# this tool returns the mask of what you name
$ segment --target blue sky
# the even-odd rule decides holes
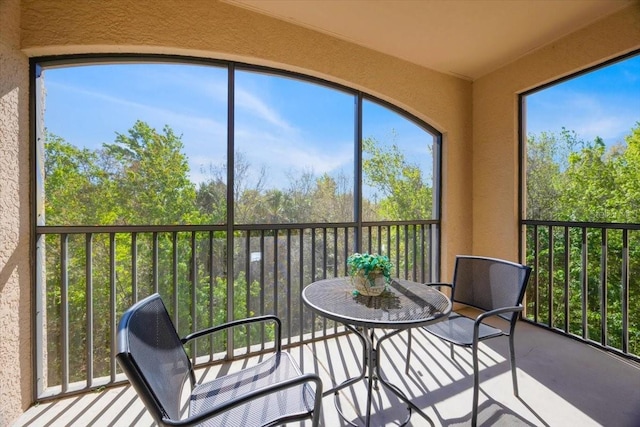
[[[539,133],[543,131],[559,133],[563,127],[576,132],[580,138],[586,141],[592,141],[598,136],[604,139],[607,145],[624,142],[624,138],[640,119],[640,55],[631,58],[574,78],[539,92],[527,96],[527,133]]]
[[[112,143],[117,133],[126,133],[139,118],[159,130],[168,124],[182,138],[190,164],[192,181],[199,182],[207,178],[209,166],[220,167],[226,162],[227,96],[227,70],[219,67],[181,64],[123,64],[66,67],[45,69],[46,106],[45,124],[49,131],[80,147],[98,148],[104,143]],[[236,70],[236,149],[241,152],[251,166],[249,179],[255,184],[264,168],[268,187],[287,188],[290,176],[297,177],[304,173],[353,176],[354,95],[306,82],[249,71]],[[619,143],[640,118],[640,55],[527,96],[527,133],[559,132],[562,127],[576,131],[581,139],[591,140],[600,135],[608,144]],[[413,123],[385,108],[367,101],[364,106],[363,135],[387,144],[396,143],[411,162],[419,165],[427,176],[432,171],[431,136]],[[393,129],[396,135],[395,139],[390,136]]]

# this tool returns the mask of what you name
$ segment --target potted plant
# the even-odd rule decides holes
[[[354,286],[359,293],[365,295],[378,295],[382,293],[391,279],[391,270],[393,266],[388,257],[384,255],[364,253],[354,253],[347,258],[348,273]]]

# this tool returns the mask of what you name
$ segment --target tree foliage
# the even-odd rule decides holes
[[[636,319],[640,310],[640,232],[633,230],[624,232],[619,228],[604,229],[576,224],[575,226],[544,226],[527,228],[527,263],[535,266],[538,285],[536,290],[528,293],[528,315],[554,327],[564,329],[566,323],[568,332],[620,349],[623,341],[623,316],[627,315],[629,353],[640,354],[640,322]],[[560,135],[545,133],[528,136],[526,178],[527,184],[526,219],[594,223],[640,224],[640,122],[624,137],[626,142],[607,147],[600,137],[591,142],[578,139],[575,133],[563,129]],[[623,281],[628,272],[628,282]],[[533,255],[537,248],[537,260]]]
[[[399,147],[395,144],[388,146],[383,145],[374,138],[363,139],[363,175],[365,182],[380,192],[382,197],[377,210],[379,215],[384,219],[395,220],[428,219],[433,217],[433,208],[432,204],[433,190],[431,185],[426,180],[420,167],[409,162]]]
[[[69,359],[72,381],[84,379],[89,368],[86,354],[93,348],[93,376],[110,375],[113,324],[134,301],[155,291],[161,293],[180,335],[234,318],[266,313],[281,314],[291,334],[300,334],[312,327],[310,317],[306,326],[289,320],[300,320],[302,307],[291,302],[299,299],[301,285],[344,268],[346,260],[347,231],[313,229],[282,232],[275,230],[234,231],[232,249],[227,244],[227,228],[214,226],[215,231],[174,232],[170,231],[85,233],[52,235],[46,238],[47,343],[49,355],[61,355],[64,329],[69,330],[69,348],[74,350]],[[139,120],[126,133],[115,133],[115,140],[94,150],[77,148],[60,137],[47,133],[45,144],[45,209],[47,225],[180,225],[203,224],[220,226],[227,223],[228,198],[227,165],[209,167],[207,178],[197,184],[191,183],[189,166],[181,137],[168,126],[159,131]],[[233,200],[234,224],[336,223],[354,221],[353,179],[341,174],[314,175],[311,170],[290,176],[288,188],[267,188],[265,168],[254,168],[242,153],[235,153]],[[365,178],[383,197],[375,201],[362,200],[362,207],[368,217],[401,220],[431,218],[431,186],[425,182],[419,167],[410,163],[396,145],[385,147],[372,138],[364,143]],[[245,330],[240,328],[234,332],[234,343],[250,347],[273,335],[271,330]],[[225,335],[194,344],[189,350],[195,356],[224,350],[227,343]],[[59,384],[61,371],[60,358],[50,357],[48,370],[50,384]],[[403,242],[393,249],[406,254],[406,227],[387,231]],[[61,309],[66,299],[71,323],[65,326]],[[233,262],[233,278],[228,273],[228,262]],[[260,254],[259,263],[253,261],[252,254]],[[229,312],[228,300],[233,302],[233,313]],[[403,267],[417,272],[403,261]]]
[[[46,257],[48,354],[61,354],[61,304],[64,297],[68,300],[71,348],[79,350],[69,359],[73,380],[85,378],[88,346],[94,346],[94,375],[109,375],[112,332],[110,300],[115,300],[116,317],[135,300],[156,290],[162,294],[181,334],[235,317],[272,312],[283,316],[293,335],[313,326],[287,322],[301,318],[301,306],[290,302],[299,298],[300,284],[339,272],[346,261],[347,236],[320,230],[234,232],[232,253],[228,253],[226,229],[214,231],[182,233],[178,232],[79,234],[48,236]],[[126,133],[116,133],[114,141],[94,150],[78,148],[55,135],[45,134],[45,217],[47,225],[128,225],[227,224],[227,165],[209,168],[209,177],[196,185],[189,179],[190,172],[181,137],[166,125],[161,132],[138,120]],[[564,129],[559,135],[544,133],[527,138],[527,219],[640,223],[640,123],[625,139],[625,143],[608,148],[599,138],[590,143],[580,140],[575,133]],[[607,234],[607,282],[601,284],[603,248],[601,231],[593,229],[540,229],[527,232],[528,263],[533,264],[532,252],[536,238],[539,246],[537,301],[527,299],[529,313],[539,313],[539,320],[560,328],[567,321],[568,332],[602,340],[603,312],[607,318],[608,345],[621,346],[623,290],[621,286],[623,243],[621,231]],[[235,153],[233,207],[235,224],[337,223],[354,221],[353,179],[341,174],[315,176],[311,170],[290,177],[288,188],[266,188],[266,170],[255,169],[241,153]],[[376,194],[375,200],[360,200],[365,218],[370,221],[428,219],[433,218],[433,189],[429,177],[396,146],[368,138],[363,141],[363,179]],[[640,231],[628,235],[629,313],[640,313]],[[407,245],[410,232],[406,227],[388,228],[383,235],[364,237],[397,242],[392,249],[401,254],[412,254],[421,247]],[[267,330],[234,330],[234,342],[249,346],[260,342]],[[189,348],[198,355],[223,350],[227,341],[223,335]],[[629,329],[631,352],[640,353],[640,323],[631,315]],[[395,271],[414,271],[415,255],[399,257]],[[49,367],[50,383],[59,383],[60,360],[53,358]],[[587,277],[581,263],[586,241]],[[234,275],[228,278],[228,259],[233,259]],[[85,326],[93,320],[92,345]],[[88,319],[87,304],[93,302],[93,319]],[[303,248],[308,240],[314,242],[310,254]],[[228,312],[228,299],[233,298],[233,313]],[[259,264],[253,261],[253,253],[260,254]],[[565,272],[565,253],[570,261]]]

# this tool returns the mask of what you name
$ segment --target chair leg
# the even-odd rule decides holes
[[[478,351],[478,347],[477,342],[472,348],[473,367],[474,375],[473,403],[472,412],[472,419],[471,423],[472,427],[476,427],[477,423],[478,408],[479,392],[479,372]]]
[[[513,385],[514,395],[519,397],[516,368],[516,363],[514,343],[514,337],[511,333],[509,337],[510,355],[510,359],[512,374]]]
[[[450,353],[452,361],[454,358],[455,360],[455,356],[454,345],[452,343],[449,343],[450,347]]]
[[[411,329],[408,329],[407,353],[406,360],[405,370],[405,374],[409,375],[410,357],[411,353],[412,337],[412,333]]]
[[[318,381],[316,384],[316,389],[314,405],[314,409],[311,422],[313,427],[320,427],[320,422],[322,415],[322,382]]]

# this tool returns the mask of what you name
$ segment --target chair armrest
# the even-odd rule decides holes
[[[483,320],[489,317],[495,316],[506,313],[513,312],[522,312],[523,308],[522,304],[517,306],[509,307],[504,307],[484,312],[480,314],[476,317],[475,322],[477,324],[481,323]]]
[[[479,333],[480,325],[487,317],[497,316],[501,314],[512,312],[520,312],[523,310],[523,306],[521,305],[510,307],[504,307],[488,311],[482,313],[476,317],[474,322],[473,341],[473,346],[476,347],[479,337]],[[515,326],[515,322],[513,320],[511,323],[511,332],[513,332],[513,327]]]
[[[163,419],[164,424],[172,426],[181,427],[193,426],[200,424],[208,419],[233,408],[242,405],[266,395],[284,390],[288,388],[292,388],[307,383],[315,382],[315,404],[314,411],[319,410],[319,404],[322,398],[322,383],[320,377],[316,374],[303,374],[297,377],[260,388],[252,391],[201,413],[195,416],[186,418],[178,421],[167,419]]]
[[[478,315],[475,319],[474,330],[478,330],[481,324],[486,318],[500,315],[505,313],[514,312],[520,312],[524,310],[522,305],[517,306],[509,307],[504,307],[484,312]],[[502,319],[505,320],[507,319]]]
[[[444,286],[449,288],[453,288],[453,286],[451,283],[441,282],[429,282],[431,283],[426,283],[424,284],[430,287],[440,287]]]
[[[248,324],[272,321],[276,323],[275,332],[275,340],[276,352],[281,352],[281,321],[276,315],[265,315],[260,316],[236,320],[215,326],[203,329],[190,334],[181,339],[183,345],[192,340],[207,335],[218,332],[235,327]]]

